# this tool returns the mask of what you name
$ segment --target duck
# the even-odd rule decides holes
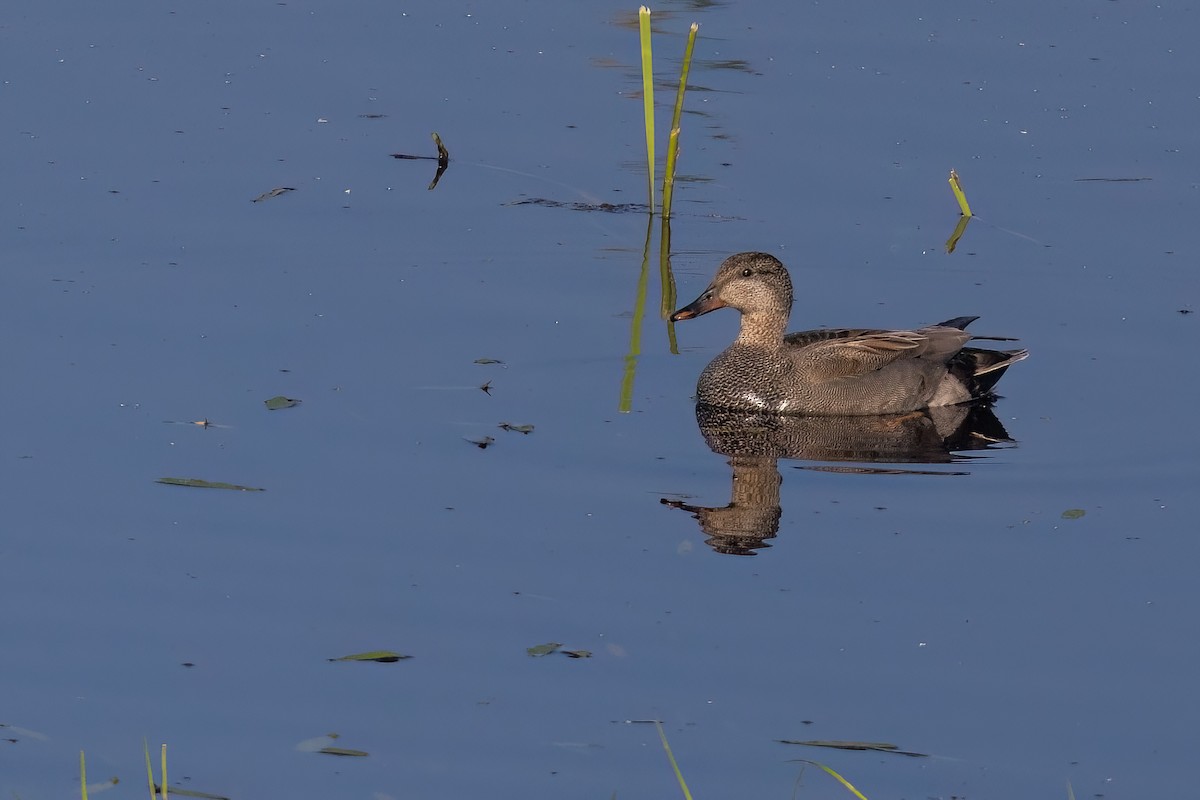
[[[671,314],[671,323],[695,318],[725,306],[741,313],[738,338],[704,368],[697,382],[696,403],[725,409],[776,414],[853,416],[899,414],[961,404],[992,401],[995,385],[1011,365],[1028,357],[1028,350],[995,350],[965,346],[971,339],[1013,340],[1007,337],[975,337],[964,329],[979,317],[957,317],[935,325],[907,330],[832,328],[786,333],[793,301],[793,285],[788,270],[778,258],[765,252],[742,252],[724,259],[711,283],[696,300]]]

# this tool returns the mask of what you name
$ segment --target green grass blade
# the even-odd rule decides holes
[[[860,800],[868,800],[865,796],[846,779],[830,767],[822,763],[816,761],[805,759],[799,759],[801,762],[813,765],[821,769],[830,775],[838,781],[856,797]]]
[[[148,747],[148,743],[144,737],[143,743],[144,745],[144,752],[147,771],[149,788],[151,800],[156,800],[157,794],[157,790],[155,784],[152,765]]]
[[[655,720],[655,725],[658,732],[669,761],[686,800],[693,800],[688,787],[683,777],[680,769],[674,757],[664,731],[660,722]]]
[[[167,800],[168,792],[167,759],[167,746],[164,742],[161,747],[161,779],[160,788],[161,800]]]
[[[643,86],[643,97],[648,169],[648,206],[652,215],[654,208],[655,158],[653,66],[652,62],[650,9],[642,5],[639,10],[639,24]]]
[[[81,749],[80,756],[80,770],[81,792],[82,800],[88,800],[88,796],[86,778],[86,771],[84,751]]]

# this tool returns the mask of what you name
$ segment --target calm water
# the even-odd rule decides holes
[[[664,103],[688,23],[700,21],[671,241],[680,303],[693,299],[726,254],[763,248],[788,262],[799,289],[793,324],[905,326],[979,313],[978,332],[1020,336],[1033,355],[1006,375],[996,413],[1014,443],[915,475],[819,471],[814,460],[780,459],[778,534],[752,558],[717,553],[696,521],[659,498],[718,508],[731,500],[731,465],[700,436],[690,399],[699,369],[733,337],[732,312],[680,325],[671,354],[653,257],[629,414],[620,411],[647,218],[517,203],[524,201],[641,203],[645,190],[634,6],[341,4],[286,3],[9,5],[0,20],[0,78],[6,167],[0,312],[7,425],[0,460],[7,501],[0,547],[4,632],[0,789],[33,799],[77,793],[77,751],[86,750],[90,780],[121,777],[114,795],[141,795],[142,739],[169,743],[172,782],[225,796],[661,798],[678,792],[653,728],[624,720],[661,718],[696,797],[790,797],[802,757],[828,762],[873,797],[1066,797],[1166,796],[1192,786],[1197,544],[1195,381],[1187,352],[1197,340],[1197,165],[1196,10],[1185,6],[997,4],[669,4],[655,13]],[[889,741],[930,758],[800,748],[776,739]],[[955,168],[978,215],[951,256],[943,251],[958,216],[945,176]],[[297,751],[297,743],[331,732],[369,758],[343,759]],[[264,494],[206,491],[157,485],[167,475],[266,487]],[[436,129],[454,158],[433,192],[433,162],[391,160],[391,152],[431,154]],[[383,647],[415,656],[397,665],[330,663],[328,658]],[[528,658],[526,647],[550,641],[594,652],[592,659]],[[261,402],[279,393],[304,401],[297,409],[267,413]],[[811,769],[804,793],[842,791]],[[296,191],[256,204],[250,200],[279,185]],[[530,435],[499,430],[499,422],[535,425]]]

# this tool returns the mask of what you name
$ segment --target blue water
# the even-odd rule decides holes
[[[0,580],[6,610],[0,721],[0,789],[31,799],[77,793],[77,751],[87,752],[89,781],[119,775],[123,797],[142,790],[142,738],[168,744],[172,783],[221,795],[664,797],[678,791],[653,727],[624,721],[661,718],[695,796],[790,796],[804,757],[830,763],[870,797],[1067,796],[1148,797],[1190,788],[1195,642],[1196,384],[1187,349],[1197,339],[1196,196],[1195,10],[1185,6],[994,4],[670,4],[656,11],[662,133],[686,25],[701,22],[685,122],[671,246],[680,304],[692,300],[728,253],[768,249],[790,265],[798,290],[794,326],[907,326],[978,313],[977,332],[1018,337],[1033,355],[1005,375],[996,411],[1014,441],[939,476],[825,473],[782,459],[779,534],[753,558],[717,554],[690,515],[660,505],[663,496],[711,507],[730,502],[730,466],[699,436],[690,399],[699,370],[734,336],[732,311],[679,325],[671,354],[653,258],[629,413],[620,408],[647,218],[515,204],[522,199],[633,204],[646,199],[634,7],[443,4],[428,9],[316,2],[184,6],[15,3],[0,18],[5,153],[0,402],[9,420],[0,454],[5,495]],[[889,741],[930,759],[784,746],[777,738]],[[945,177],[954,168],[977,214],[952,256],[942,248],[958,217]],[[299,742],[331,732],[369,758],[343,759],[297,751]],[[453,162],[432,192],[433,162],[392,160],[392,152],[434,155],[431,130],[443,136]],[[166,475],[265,487],[261,494],[208,491],[155,484]],[[384,647],[415,656],[396,664],[328,663],[329,658]],[[529,658],[525,648],[550,641],[594,652],[591,659]],[[809,768],[804,791],[843,791]],[[282,393],[301,406],[267,413],[261,401]],[[296,191],[256,204],[250,200],[279,185]],[[498,429],[499,422],[536,425],[529,436]]]

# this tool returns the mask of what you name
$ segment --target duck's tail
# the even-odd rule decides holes
[[[951,372],[968,390],[973,399],[989,399],[994,393],[994,387],[1011,365],[1026,358],[1029,352],[1025,349],[1004,351],[965,347],[953,358],[949,365]]]

